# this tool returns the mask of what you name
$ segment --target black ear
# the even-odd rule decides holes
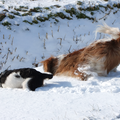
[[[32,72],[31,69],[27,68],[24,68],[20,70],[20,75],[24,78],[26,78],[32,76]]]

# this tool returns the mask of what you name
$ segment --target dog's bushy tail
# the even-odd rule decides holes
[[[102,27],[102,25],[98,25],[100,26],[96,29],[95,33],[96,32],[97,35],[97,32],[102,33],[110,34],[114,40],[115,39],[116,39],[120,37],[120,32],[119,28],[112,27],[108,26],[105,22]]]

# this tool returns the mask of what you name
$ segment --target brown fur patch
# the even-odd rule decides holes
[[[56,71],[58,63],[58,58],[56,58],[52,56],[51,57],[41,62],[43,64],[44,70],[45,72],[49,72],[53,74],[54,75]]]
[[[79,57],[83,51],[84,49],[84,48],[77,51],[72,52],[74,53],[70,53],[65,57],[64,57],[59,66],[55,74],[64,74],[65,75],[66,74],[68,76],[73,76],[74,74],[75,69],[76,71],[76,66],[77,64],[75,63],[79,63]]]

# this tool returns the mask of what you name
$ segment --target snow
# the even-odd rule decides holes
[[[119,110],[120,103],[120,99],[119,94],[120,96],[120,91],[119,84],[120,86],[119,75],[119,71],[118,73],[113,73],[106,78],[106,77],[99,78],[101,77],[92,78],[88,81],[81,81],[71,78],[63,77],[59,77],[55,76],[52,80],[46,80],[44,86],[40,88],[38,88],[35,92],[27,91],[19,89],[5,89],[1,88],[0,91],[0,100],[1,105],[0,110],[2,114],[1,113],[0,119],[5,120],[28,120],[26,119],[33,120],[51,120],[49,119],[57,120],[55,119],[62,120],[84,120],[116,120],[120,118],[120,108]],[[39,67],[38,70],[43,71],[42,67]],[[114,77],[115,75],[116,74],[116,77]]]
[[[95,41],[95,31],[98,25],[102,25],[104,22],[108,25],[112,27],[116,27],[120,28],[120,12],[119,8],[110,9],[106,10],[102,8],[98,11],[93,11],[94,13],[92,16],[90,11],[80,11],[87,15],[96,19],[96,21],[92,20],[84,19],[77,19],[75,15],[72,15],[72,20],[64,19],[57,17],[58,22],[51,18],[44,22],[38,22],[38,24],[33,24],[31,25],[22,21],[25,20],[31,22],[39,16],[47,16],[51,12],[53,13],[62,12],[66,15],[71,17],[69,14],[64,11],[64,9],[71,9],[72,7],[76,9],[80,6],[77,4],[77,0],[37,0],[33,1],[27,0],[4,0],[4,3],[0,0],[0,13],[5,13],[7,16],[0,23],[0,72],[8,68],[11,69],[25,67],[31,67],[43,72],[43,66],[39,62],[46,59],[52,55],[55,56],[59,56],[82,48],[86,46]],[[120,120],[120,96],[120,65],[116,72],[112,72],[106,77],[100,77],[95,74],[86,81],[81,81],[77,79],[61,76],[63,77],[54,76],[53,79],[44,81],[44,87],[37,88],[35,92],[19,89],[0,88],[0,120]],[[16,14],[14,19],[10,19],[7,15],[14,15],[10,11],[15,11],[14,8],[19,8],[19,6],[27,6],[29,10],[35,7],[41,7],[41,8],[53,6],[54,5],[60,5],[60,8],[54,7],[49,10],[43,9],[43,12],[32,12],[32,16],[17,16]],[[84,8],[91,6],[103,5],[104,6],[116,4],[120,2],[119,0],[111,0],[107,1],[101,0],[78,0],[84,3],[81,7]],[[97,33],[97,39],[102,39],[106,35]],[[2,25],[6,21],[10,22],[12,25],[7,27]],[[2,10],[10,8],[8,13],[3,12]],[[19,12],[21,15],[25,12]],[[38,64],[38,67],[35,67],[35,64]]]

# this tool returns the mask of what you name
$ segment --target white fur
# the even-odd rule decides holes
[[[83,66],[79,66],[78,69],[78,71],[83,72],[85,72],[87,74],[92,74],[96,73],[100,76],[107,76],[107,70],[104,69],[104,63],[106,58],[104,57],[100,59],[96,59],[98,58],[91,57],[88,64]]]
[[[113,39],[117,39],[119,36],[119,32],[120,34],[119,28],[116,28],[108,26],[105,22],[102,27],[100,24],[99,26],[96,30],[96,35],[97,33],[97,32],[109,34],[111,35]]]
[[[58,67],[65,56],[64,54],[57,56],[58,60]]]
[[[27,85],[28,80],[32,79],[30,78],[25,79],[21,77],[19,72],[16,73],[14,72],[10,74],[6,79],[5,83],[3,84],[2,85],[3,88],[20,88],[24,87],[25,90],[25,87],[28,88]],[[16,75],[19,75],[20,77],[21,78],[17,78]],[[24,84],[22,84],[23,82]],[[24,82],[25,82],[26,83],[24,83]]]
[[[91,58],[89,62],[91,69],[91,71],[95,72],[100,76],[107,76],[107,70],[104,69],[104,63],[106,59],[106,57],[104,57],[100,59],[92,57]]]
[[[99,42],[103,42],[110,41],[113,39],[111,38],[103,38],[105,39],[100,39],[96,41],[95,41],[93,45]]]

